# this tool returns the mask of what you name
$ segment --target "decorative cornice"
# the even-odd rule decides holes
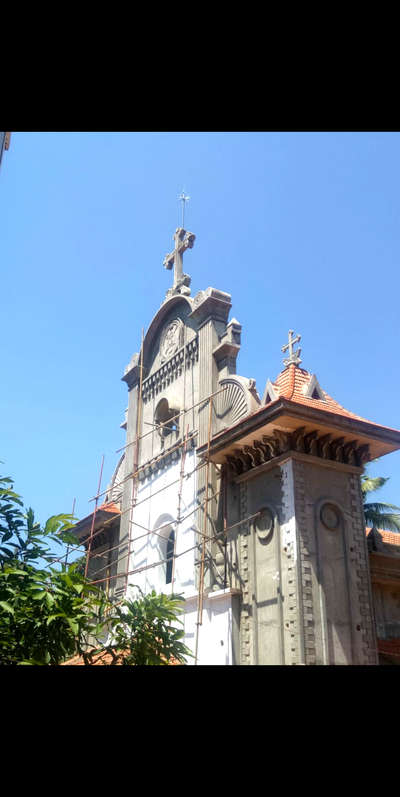
[[[160,455],[148,461],[146,465],[142,466],[138,473],[138,477],[139,481],[143,481],[147,478],[151,478],[152,475],[163,469],[175,461],[179,460],[183,452],[183,447],[179,444],[183,441],[179,438],[167,449]],[[189,449],[195,447],[197,432],[195,431],[188,435],[187,445]]]
[[[210,318],[221,321],[226,322],[228,317],[231,306],[231,296],[227,293],[209,287],[204,291],[199,293],[194,297],[193,304],[193,310],[189,316],[191,319],[195,320],[199,326]]]
[[[213,351],[214,358],[219,366],[228,357],[236,360],[238,354],[240,349],[241,333],[242,326],[236,319],[232,319],[228,325],[227,325],[225,334],[220,337],[220,341]]]
[[[296,420],[319,428],[321,433],[326,426],[332,434],[342,434],[348,436],[360,437],[372,446],[371,454],[372,458],[377,456],[400,448],[400,432],[396,430],[366,421],[341,415],[325,410],[309,407],[284,398],[279,399],[262,407],[239,421],[233,426],[214,435],[210,445],[210,454],[211,458],[224,456],[226,450],[230,451],[234,444],[240,445],[240,440],[251,435],[262,437],[263,428],[274,423],[281,423],[289,419],[289,424]],[[203,453],[205,446],[199,447],[199,455]]]
[[[140,358],[140,353],[134,353],[129,364],[125,367],[124,374],[121,379],[127,383],[129,391],[138,384],[140,376],[140,368],[139,364]]]
[[[300,427],[291,433],[275,429],[272,436],[263,435],[261,440],[254,439],[253,446],[244,445],[234,450],[233,455],[227,455],[227,460],[237,477],[245,473],[290,452],[297,452],[302,454],[311,455],[314,459],[319,458],[360,468],[369,458],[369,445],[359,445],[357,439],[345,444],[343,437],[333,438],[331,434],[319,436],[318,430],[306,433],[304,427]]]

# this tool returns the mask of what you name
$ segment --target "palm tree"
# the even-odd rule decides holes
[[[390,510],[400,510],[400,507],[386,503],[372,502],[367,502],[368,494],[381,488],[389,479],[389,477],[371,477],[364,474],[361,478],[361,488],[363,496],[365,521],[367,525],[373,527],[395,532],[400,532],[400,514]]]

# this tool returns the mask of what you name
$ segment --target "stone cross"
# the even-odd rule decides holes
[[[289,357],[283,361],[285,366],[292,364],[297,365],[301,362],[300,356],[301,352],[301,348],[296,351],[292,350],[295,343],[300,342],[301,338],[301,335],[297,335],[296,337],[292,337],[293,335],[293,330],[289,330],[289,343],[282,347],[282,352],[289,350]]]
[[[183,273],[183,255],[186,249],[194,247],[195,235],[187,231],[180,226],[173,235],[175,244],[174,250],[164,258],[163,264],[166,269],[170,270],[174,267],[174,280],[173,287],[167,294],[177,293],[190,294],[189,288],[191,280],[189,276]]]

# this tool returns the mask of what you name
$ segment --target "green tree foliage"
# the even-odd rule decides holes
[[[400,532],[400,507],[382,502],[369,502],[368,499],[369,494],[378,490],[389,480],[389,477],[371,477],[366,474],[361,477],[361,488],[363,496],[365,520],[367,525],[374,526],[378,529],[382,529],[396,532]],[[395,513],[393,510],[399,510]]]
[[[77,541],[70,532],[73,518],[69,515],[59,515],[50,517],[43,528],[36,522],[31,508],[24,512],[21,496],[14,492],[12,480],[4,476],[0,481],[0,664],[58,664],[67,657],[84,651],[91,631],[98,623],[98,617],[103,608],[104,600],[100,592],[93,589],[73,565],[54,567],[56,555],[51,552],[50,544],[55,542],[58,546]]]
[[[136,599],[123,601],[120,606],[115,607],[113,617],[109,624],[109,640],[103,649],[111,654],[114,664],[133,665],[167,665],[172,662],[184,664],[187,657],[192,655],[188,648],[183,644],[184,630],[175,626],[180,623],[178,616],[182,611],[182,596],[158,594],[153,590],[150,594],[144,595],[138,587],[141,596]]]
[[[148,595],[136,600],[124,601],[116,606],[107,600],[102,590],[90,584],[83,574],[80,560],[72,565],[55,564],[56,555],[51,552],[50,543],[59,545],[76,544],[76,538],[72,535],[73,519],[71,515],[59,515],[50,517],[43,528],[35,520],[32,508],[24,511],[22,499],[13,489],[12,478],[0,476],[0,664],[58,664],[77,654],[82,656],[86,664],[91,664],[94,652],[104,651],[109,652],[114,663],[135,664],[167,664],[172,659],[184,663],[186,656],[191,654],[181,641],[184,632],[176,627],[181,601],[180,596]],[[99,640],[106,635],[107,643]]]

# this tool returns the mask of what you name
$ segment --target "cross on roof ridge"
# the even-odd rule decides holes
[[[294,330],[290,328],[288,338],[288,343],[281,348],[282,352],[289,350],[289,357],[283,360],[285,366],[289,366],[291,364],[298,366],[301,362],[300,356],[301,352],[301,348],[297,349],[297,351],[294,351],[293,347],[295,343],[300,342],[301,338],[301,335],[297,335],[293,337]]]

